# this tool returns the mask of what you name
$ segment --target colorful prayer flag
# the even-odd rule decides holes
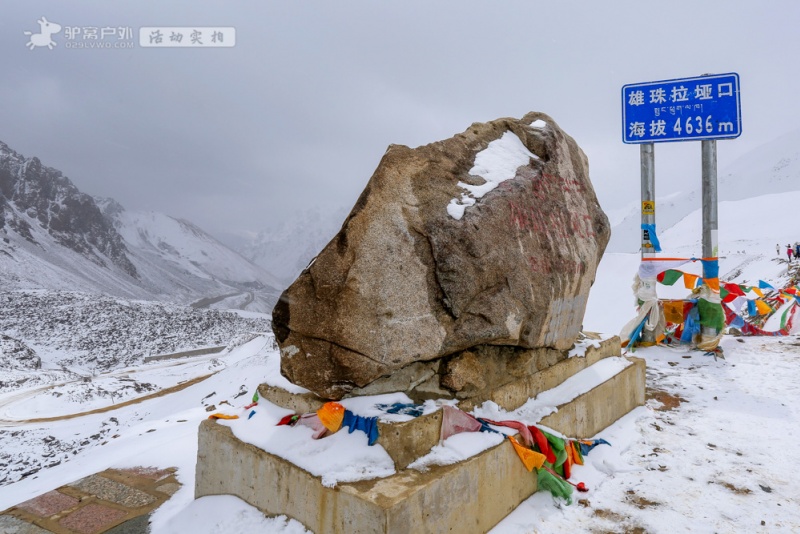
[[[322,423],[330,432],[334,433],[338,431],[341,427],[344,416],[345,408],[341,404],[334,402],[329,402],[324,404],[321,408],[317,410],[317,415]]]
[[[546,459],[545,455],[534,451],[522,445],[512,436],[508,436],[508,438],[511,442],[514,448],[514,449],[528,471],[531,472],[534,467],[538,469],[542,467]]]
[[[684,285],[686,289],[692,290],[697,286],[697,282],[700,277],[696,275],[688,273],[684,273]]]
[[[772,307],[770,307],[767,303],[760,299],[756,299],[755,304],[759,315],[764,315],[772,313],[774,311]]]

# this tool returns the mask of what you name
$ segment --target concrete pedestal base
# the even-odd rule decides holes
[[[392,455],[399,470],[395,475],[383,479],[341,484],[332,489],[322,486],[321,481],[293,464],[237,439],[227,427],[206,420],[200,427],[195,497],[223,494],[236,495],[269,515],[286,515],[299,521],[316,533],[369,533],[448,532],[479,533],[488,531],[537,489],[535,475],[526,470],[509,443],[504,442],[466,461],[450,466],[435,467],[424,473],[404,468],[412,459],[427,453],[439,438],[434,418],[381,426],[380,443],[388,450],[402,451]],[[632,364],[607,381],[559,408],[556,412],[540,422],[569,436],[589,438],[645,401],[645,365],[643,359],[629,358]],[[414,441],[415,428],[421,430],[421,435],[435,434],[435,440],[422,452],[403,452],[411,442],[419,449],[431,436]],[[530,388],[517,384],[502,395],[520,398],[517,407],[530,397]],[[591,362],[572,358],[562,363],[580,368],[569,373],[550,372],[559,375],[558,384]],[[530,383],[542,384],[545,377],[531,378]],[[618,355],[619,338],[612,338]]]

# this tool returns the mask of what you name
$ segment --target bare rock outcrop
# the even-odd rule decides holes
[[[273,327],[282,352],[281,371],[287,378],[325,398],[336,399],[407,367],[422,364],[440,374],[444,388],[457,389],[467,383],[481,385],[480,350],[462,353],[475,347],[490,346],[563,351],[571,347],[579,334],[591,283],[611,233],[608,220],[599,205],[589,178],[587,158],[578,145],[545,114],[531,112],[519,120],[507,118],[476,124],[451,138],[414,149],[391,145],[339,232],[281,297],[273,312]],[[436,361],[445,357],[458,360],[441,365]],[[460,375],[446,370],[463,369]]]

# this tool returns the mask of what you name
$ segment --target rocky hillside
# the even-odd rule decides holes
[[[137,271],[127,254],[127,250],[121,238],[90,196],[79,191],[68,178],[59,171],[42,165],[38,157],[26,158],[10,149],[5,143],[0,142],[0,230],[4,235],[3,243],[9,244],[8,232],[14,233],[36,246],[47,248],[33,232],[32,226],[36,225],[56,243],[80,255],[101,267],[111,264],[132,278],[137,279]]]
[[[90,369],[101,371],[142,364],[145,357],[204,347],[226,345],[239,336],[270,331],[267,316],[242,317],[235,313],[216,310],[203,310],[165,303],[126,300],[74,292],[52,291],[0,291],[0,358],[7,358],[4,371],[40,369],[42,355],[32,348],[43,351],[52,366]]]
[[[96,199],[82,192],[60,171],[43,165],[38,158],[25,158],[0,141],[0,269],[3,273],[0,289],[48,289],[85,291],[139,299],[168,301],[201,306],[231,307],[263,312],[269,311],[277,298],[281,284],[274,276],[223,245],[192,223],[156,213],[127,211],[114,199]]]

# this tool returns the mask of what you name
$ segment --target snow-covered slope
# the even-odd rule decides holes
[[[720,277],[723,281],[754,285],[763,280],[777,287],[783,287],[787,280],[787,264],[784,248],[776,254],[776,244],[786,245],[800,240],[800,211],[791,207],[800,203],[800,190],[719,203],[718,210],[719,230]],[[584,329],[617,334],[624,323],[635,315],[635,300],[630,286],[640,261],[640,253],[606,253],[601,261],[596,279],[591,291],[584,324]],[[700,209],[696,209],[660,236],[664,257],[702,257],[702,214]],[[689,292],[680,284],[670,287],[657,285],[658,295],[665,298],[684,298]],[[699,275],[703,272],[699,262],[685,264],[679,269]]]
[[[724,168],[718,175],[718,201],[739,200],[766,194],[791,192],[800,190],[800,129],[754,149]],[[674,192],[664,196],[659,196],[658,176],[656,182],[656,201],[657,205],[656,220],[659,235],[676,224],[692,212],[701,208],[702,196],[700,185],[691,191]],[[630,206],[624,218],[612,227],[612,236],[607,249],[608,252],[633,252],[639,249],[641,216],[638,201]]]
[[[181,302],[203,303],[213,307],[227,306],[255,311],[269,311],[279,295],[282,284],[275,276],[236,253],[190,222],[154,212],[136,212],[126,210],[110,199],[97,199],[104,212],[113,222],[114,226],[122,237],[130,253],[131,260],[138,270],[142,285],[149,288],[152,293],[165,297],[179,295]]]

